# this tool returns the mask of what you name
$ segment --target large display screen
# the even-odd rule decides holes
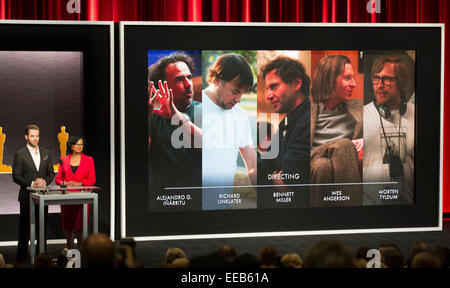
[[[415,51],[265,50],[200,50],[174,51],[148,50],[148,57],[150,94],[149,143],[149,211],[322,207],[405,204],[414,204],[415,74]],[[179,125],[176,112],[168,112],[172,107],[184,115],[198,131],[189,130],[186,123]],[[159,87],[159,81],[169,83],[167,89],[172,90],[173,99],[168,99],[164,85]],[[246,87],[238,87],[246,76],[249,80]],[[294,87],[296,81],[304,82]]]
[[[243,25],[216,23],[209,25],[165,23],[121,23],[123,72],[122,85],[122,149],[122,236],[164,239],[172,237],[225,237],[229,235],[252,235],[256,232],[266,235],[337,233],[344,231],[378,231],[410,229],[441,229],[441,192],[442,70],[443,56],[442,25],[273,25],[259,24]]]

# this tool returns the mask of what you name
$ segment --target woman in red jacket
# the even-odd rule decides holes
[[[86,143],[83,138],[76,136],[72,136],[68,138],[67,146],[70,154],[62,158],[62,165],[59,166],[58,174],[55,181],[56,185],[79,186],[91,186],[95,184],[96,180],[94,164],[93,158],[82,153]],[[69,250],[73,248],[74,244],[74,237],[76,236],[79,245],[82,240],[82,235],[81,231],[82,227],[82,205],[61,205],[61,211],[62,227],[66,234],[67,246]],[[90,204],[89,206],[88,212],[90,209]]]

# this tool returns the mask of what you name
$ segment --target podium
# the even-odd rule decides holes
[[[101,189],[96,186],[82,186],[76,187],[70,186],[63,188],[56,186],[47,186],[45,187],[27,187],[27,190],[32,191],[30,195],[30,227],[31,257],[31,262],[34,263],[35,253],[36,228],[35,209],[35,204],[37,204],[39,211],[39,253],[44,252],[44,233],[45,229],[44,212],[45,206],[52,205],[83,205],[83,238],[86,239],[88,232],[88,223],[87,219],[88,209],[88,204],[92,204],[93,210],[93,233],[98,233],[98,195],[91,192],[99,190]]]

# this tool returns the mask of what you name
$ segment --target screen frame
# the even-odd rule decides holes
[[[63,29],[65,27],[89,26],[102,27],[106,30],[109,35],[109,51],[110,55],[109,63],[110,67],[109,72],[109,106],[104,108],[109,110],[110,121],[109,122],[109,138],[110,152],[108,156],[110,159],[110,168],[108,172],[110,189],[109,193],[110,201],[109,205],[110,209],[109,218],[109,235],[112,240],[114,240],[116,235],[115,218],[115,194],[115,185],[116,180],[115,173],[115,111],[115,101],[114,97],[115,93],[115,72],[114,61],[115,53],[114,49],[115,47],[114,22],[110,21],[61,21],[27,20],[0,20],[0,25],[22,25],[31,27],[39,25],[44,25],[50,27],[55,27]],[[66,243],[66,239],[53,239],[46,242],[49,244],[61,244]],[[18,241],[0,241],[0,246],[10,246],[17,245]]]
[[[444,40],[445,34],[444,32],[445,24],[393,24],[369,23],[365,24],[357,23],[342,23],[338,24],[318,23],[303,23],[299,24],[293,23],[224,23],[166,22],[120,22],[120,113],[120,124],[121,142],[120,149],[121,165],[120,177],[121,181],[120,194],[121,199],[120,216],[120,225],[121,237],[131,236],[127,234],[126,219],[126,173],[125,165],[126,159],[125,150],[126,146],[125,139],[126,132],[125,127],[125,65],[126,61],[125,56],[125,29],[129,26],[197,26],[201,27],[205,26],[212,27],[218,26],[223,27],[275,27],[279,28],[286,27],[327,27],[334,28],[338,27],[347,28],[361,28],[368,29],[373,28],[412,27],[423,28],[427,27],[440,28],[441,32],[441,50],[440,109],[439,174],[439,194],[438,205],[437,226],[396,228],[356,229],[322,230],[294,231],[275,231],[259,232],[237,233],[223,233],[175,235],[141,236],[132,235],[136,240],[143,241],[175,240],[186,239],[203,239],[226,238],[249,237],[263,237],[286,236],[341,234],[370,233],[413,232],[426,231],[442,231],[443,212],[442,208],[443,190],[442,182],[443,178],[443,126],[444,96]]]

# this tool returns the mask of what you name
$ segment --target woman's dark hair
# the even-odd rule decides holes
[[[72,146],[74,145],[81,139],[83,143],[83,151],[86,147],[86,143],[85,139],[79,136],[70,136],[67,143],[67,149],[68,153],[72,153]]]

